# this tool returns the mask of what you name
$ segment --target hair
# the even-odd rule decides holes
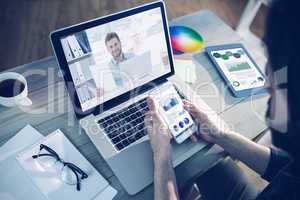
[[[299,18],[300,20],[299,4],[298,0],[274,0],[271,5],[268,14],[266,24],[266,28],[264,40],[268,52],[271,71],[274,72],[287,66],[288,78],[287,99],[289,116],[288,123],[288,130],[287,134],[272,134],[272,138],[275,145],[282,148],[294,156],[296,161],[300,162],[300,132],[300,76],[300,35]]]
[[[118,39],[119,42],[120,40],[120,39],[117,33],[115,32],[110,32],[109,34],[108,32],[105,38],[105,44],[107,44],[107,42],[114,38]]]

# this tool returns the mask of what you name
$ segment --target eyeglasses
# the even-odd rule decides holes
[[[55,151],[49,147],[41,143],[40,147],[39,152],[37,155],[33,155],[32,158],[37,160],[38,163],[45,168],[49,168],[56,167],[60,170],[60,174],[61,180],[65,183],[71,185],[75,185],[76,183],[76,188],[79,192],[81,188],[81,180],[86,179],[88,176],[85,172],[75,165],[71,163],[63,161]]]

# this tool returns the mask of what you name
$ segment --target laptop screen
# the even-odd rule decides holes
[[[60,40],[76,91],[82,110],[85,111],[133,89],[149,82],[171,71],[166,39],[163,24],[162,14],[160,8],[154,8],[149,10],[104,24],[90,28],[62,38]]]

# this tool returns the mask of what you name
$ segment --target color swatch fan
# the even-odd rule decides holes
[[[192,29],[188,27],[182,26],[171,26],[170,29],[171,41],[174,55],[179,55],[185,53],[193,53],[198,51],[204,47],[204,42],[202,37],[199,33]]]

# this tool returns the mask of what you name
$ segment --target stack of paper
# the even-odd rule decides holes
[[[175,59],[174,63],[175,69],[175,74],[179,76],[183,81],[190,83],[194,83],[196,80],[197,79],[196,74],[196,67],[192,60],[184,59]]]
[[[0,199],[51,199],[55,200],[64,198],[69,199],[111,199],[116,195],[116,190],[109,185],[108,183],[84,157],[79,152],[64,135],[59,129],[46,137],[44,137],[36,130],[29,125],[27,125],[13,138],[0,148],[0,174],[1,178],[0,183]],[[42,168],[31,156],[37,153],[41,142],[55,150],[60,155],[63,160],[73,163],[86,171],[89,177],[81,182],[81,190],[77,191],[75,185],[68,185],[61,181],[58,173],[47,168],[47,169]]]
[[[37,140],[43,137],[42,135],[30,126],[27,126],[21,130],[21,131],[5,144],[0,148],[0,183],[0,199],[7,199],[11,200],[18,199],[22,199],[43,200],[47,200],[39,191],[35,186],[19,164],[15,157],[18,152],[28,146],[32,144]]]

